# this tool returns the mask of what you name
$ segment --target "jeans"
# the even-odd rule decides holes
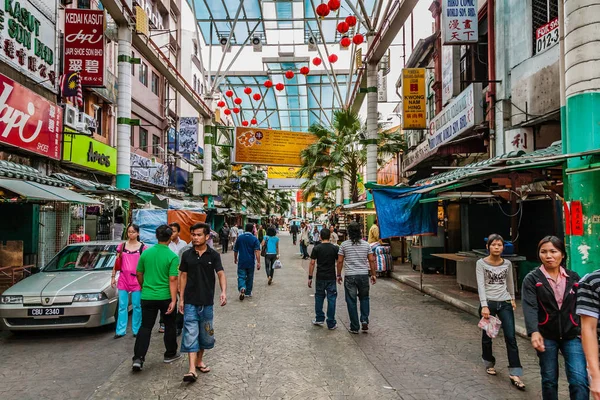
[[[274,269],[273,266],[277,258],[277,254],[267,254],[265,258],[265,269],[267,276],[273,278],[274,273]]]
[[[201,350],[213,349],[215,342],[213,324],[213,306],[201,306],[186,304],[184,306],[184,319],[185,323],[181,346],[181,352],[188,353],[195,353]]]
[[[222,249],[222,253],[227,253],[229,244],[229,240],[227,239],[221,239]]]
[[[157,314],[160,312],[165,325],[164,342],[165,350],[164,357],[174,357],[177,353],[176,316],[175,310],[169,314],[166,315],[171,299],[165,300],[141,300],[142,314],[142,321],[140,329],[137,336],[134,348],[134,359],[138,358],[144,361],[150,344],[151,333],[156,321]]]
[[[302,241],[301,240],[300,245],[301,254],[304,258],[308,258],[309,257],[308,250],[308,246]]]
[[[488,307],[490,311],[490,315],[498,317],[501,321],[501,325],[506,345],[509,364],[509,374],[512,376],[522,376],[523,372],[520,360],[515,331],[514,315],[511,301],[494,301],[488,300]],[[482,358],[486,368],[491,368],[495,366],[495,359],[492,348],[492,339],[487,335],[485,331],[482,331]]]
[[[125,290],[118,290],[118,315],[116,327],[116,335],[125,335],[127,327],[128,319],[129,292]],[[141,291],[131,292],[131,302],[133,307],[132,318],[132,331],[134,335],[137,335],[141,325],[142,312],[141,307]]]
[[[317,322],[321,322],[325,321],[325,315],[323,312],[324,299],[327,298],[327,324],[328,328],[332,328],[337,324],[335,319],[336,303],[337,293],[336,280],[316,280],[315,303],[315,313]]]
[[[238,268],[238,292],[245,288],[245,295],[249,296],[252,294],[254,274],[254,268],[247,269],[245,268]]]
[[[357,296],[360,301],[360,323],[369,323],[369,316],[370,306],[369,293],[370,287],[368,275],[353,275],[351,276],[345,276],[344,280],[345,296],[350,322],[350,330],[354,331],[358,331],[360,327],[359,322],[359,318],[357,308]]]
[[[542,382],[542,395],[544,400],[558,400],[558,378],[559,373],[558,354],[560,350],[565,360],[565,366],[571,400],[588,400],[589,394],[586,361],[580,337],[576,339],[555,341],[555,340],[544,339],[545,351],[542,353],[538,352]]]

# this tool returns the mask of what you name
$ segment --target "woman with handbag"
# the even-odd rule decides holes
[[[128,322],[128,312],[129,294],[131,294],[131,300],[133,308],[132,319],[132,326],[133,336],[136,337],[141,325],[141,288],[137,278],[137,268],[138,262],[142,253],[147,247],[139,240],[139,226],[135,224],[130,224],[127,228],[127,232],[128,240],[117,247],[117,257],[112,273],[111,286],[118,288],[118,315],[116,327],[115,339],[125,336]],[[116,276],[116,272],[120,272],[117,280]]]
[[[509,365],[509,377],[512,384],[519,390],[525,390],[525,385],[520,378],[523,372],[518,349],[515,331],[514,312],[516,308],[512,266],[511,262],[501,257],[504,250],[504,240],[499,234],[491,234],[488,238],[486,246],[489,252],[489,256],[478,260],[476,264],[476,273],[480,303],[480,315],[487,320],[491,315],[500,319],[506,345]],[[482,357],[488,375],[496,375],[495,364],[492,348],[492,340],[484,330],[482,334]]]
[[[276,236],[276,229],[271,225],[266,231],[266,236],[265,236],[261,246],[261,254],[265,259],[265,268],[268,280],[268,285],[271,285],[272,283],[274,272],[274,266],[275,262],[279,257],[279,237]]]

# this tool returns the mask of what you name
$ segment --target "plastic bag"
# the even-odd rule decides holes
[[[276,260],[273,265],[273,268],[276,269],[280,269],[282,268],[282,264],[280,260]]]
[[[497,337],[501,327],[501,322],[499,318],[492,316],[488,318],[483,318],[479,321],[478,326],[485,331],[489,338],[493,338]]]

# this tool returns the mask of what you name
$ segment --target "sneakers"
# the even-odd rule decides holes
[[[163,360],[164,363],[171,363],[181,358],[183,356],[179,353],[177,353],[173,356],[169,357],[165,357]]]
[[[160,333],[164,333],[165,331],[165,326],[162,322],[159,327],[159,328],[158,332]]]
[[[349,329],[348,332],[352,334],[359,334],[359,332],[360,331],[356,330]]]
[[[272,283],[273,278],[270,276],[268,278],[268,285],[271,285]]]
[[[132,365],[132,369],[134,372],[138,372],[142,370],[143,368],[143,362],[140,358],[136,358],[135,360],[134,358]]]
[[[316,326],[322,326],[324,325],[324,321],[317,321],[316,319],[312,321],[312,324]]]
[[[368,331],[369,327],[369,324],[365,322],[363,322],[362,325],[362,330],[364,331]]]
[[[249,299],[253,297],[251,294],[246,295],[245,297]]]
[[[336,330],[338,326],[336,325],[338,324],[331,326],[333,327],[328,327],[329,330]]]

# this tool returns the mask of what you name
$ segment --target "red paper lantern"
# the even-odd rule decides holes
[[[234,94],[235,93],[231,90],[227,90],[225,93],[226,96],[228,97],[232,97]]]
[[[328,5],[329,9],[332,11],[336,11],[340,8],[341,4],[339,0],[329,0]]]
[[[245,120],[241,122],[244,127],[247,127],[249,124],[249,122]]]
[[[273,85],[272,81],[270,80],[266,80],[263,85],[267,88],[271,88]]]
[[[322,61],[319,57],[315,57],[312,61],[315,66],[319,66],[322,62]]]
[[[316,7],[316,12],[318,16],[322,19],[326,17],[329,14],[330,10],[328,5],[324,3],[323,3]]]
[[[302,66],[304,67],[300,68],[300,73],[305,76],[309,74],[310,70],[307,66]]]
[[[217,106],[221,108],[225,106],[226,103],[223,101],[219,101],[217,104]]]
[[[287,79],[291,79],[294,78],[295,75],[293,71],[289,70],[287,72],[286,70],[285,76]]]
[[[350,27],[354,27],[356,25],[357,21],[356,17],[352,15],[346,17],[345,21]]]
[[[239,114],[240,110],[238,107],[235,107],[234,106],[233,111],[235,114]]]
[[[337,26],[337,31],[342,34],[344,34],[349,31],[349,27],[348,23],[344,22],[340,22]]]
[[[224,112],[225,115],[231,115],[231,110],[229,109],[225,109]]]
[[[253,98],[255,101],[259,101],[261,99],[261,95],[259,93],[255,93],[253,96]]]
[[[257,120],[254,118],[251,119],[251,124],[254,125],[256,125],[257,124]]]
[[[244,93],[248,95],[250,95],[252,93],[252,89],[250,87],[246,87],[244,90]]]
[[[338,56],[334,54],[331,54],[329,57],[329,61],[332,65],[333,64],[338,61]]]
[[[350,46],[352,42],[350,38],[348,37],[343,37],[340,42],[341,46],[345,48],[349,47]]]
[[[277,83],[275,87],[277,89],[275,90],[282,91],[284,88],[284,84],[282,83]]]
[[[364,41],[364,36],[361,34],[356,34],[353,38],[352,40],[354,44],[359,45],[363,43]]]
[[[238,105],[242,104],[242,99],[240,98],[235,98],[234,101],[234,103]]]

